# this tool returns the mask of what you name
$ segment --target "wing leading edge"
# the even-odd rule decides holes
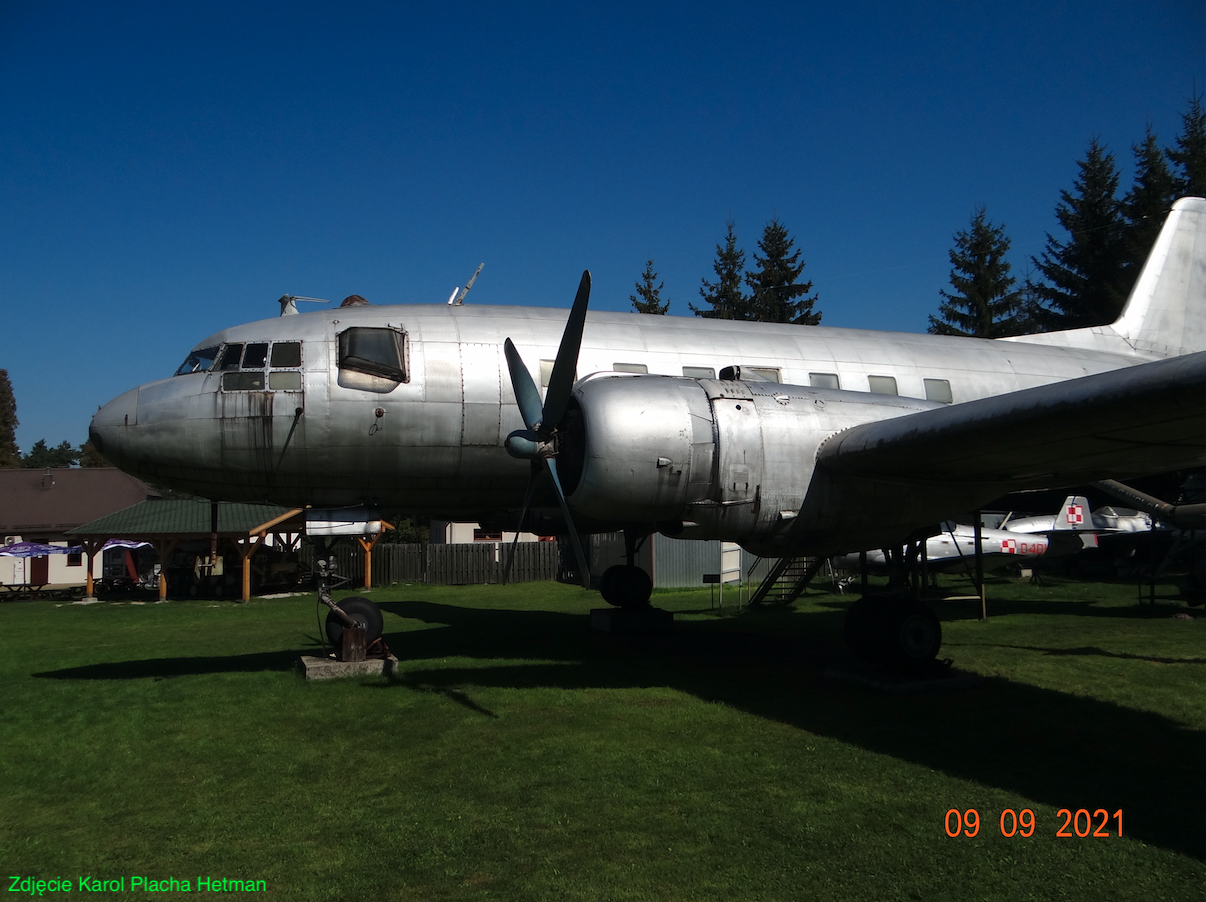
[[[799,516],[795,537],[815,547],[863,548],[900,540],[917,526],[975,508],[1010,491],[1076,485],[1100,479],[1163,472],[1206,463],[1206,351],[858,426],[831,437],[819,448],[814,476]],[[866,510],[877,510],[879,523],[867,523]]]

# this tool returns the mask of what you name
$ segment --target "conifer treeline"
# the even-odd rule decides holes
[[[812,281],[799,281],[806,264],[800,260],[801,251],[796,249],[786,227],[775,217],[765,228],[758,245],[763,255],[754,254],[755,268],[744,271],[745,252],[737,247],[734,221],[727,221],[724,245],[717,245],[713,268],[716,275],[715,283],[703,278],[699,292],[706,306],[688,305],[695,315],[708,318],[814,325],[820,322],[822,314],[813,308],[819,295],[809,293],[812,289]],[[654,284],[658,277],[649,258],[640,280],[636,284],[637,296],[629,295],[634,308],[639,313],[666,314],[670,300],[661,298],[663,283]]]
[[[929,331],[936,334],[993,337],[1107,324],[1116,320],[1174,200],[1182,196],[1206,196],[1206,116],[1200,96],[1191,99],[1174,146],[1162,149],[1149,125],[1144,140],[1132,147],[1135,169],[1130,191],[1118,198],[1120,175],[1112,154],[1094,137],[1079,168],[1072,190],[1061,191],[1055,214],[1067,237],[1063,242],[1048,234],[1043,252],[1030,260],[1034,273],[1019,285],[1005,256],[1011,246],[1003,225],[992,224],[983,205],[974,210],[969,228],[955,234],[951,252],[951,291],[943,290],[937,315],[929,317]],[[811,281],[799,281],[805,266],[785,226],[775,218],[765,228],[752,269],[745,270],[745,252],[738,247],[733,220],[727,221],[724,241],[717,245],[713,266],[715,281],[703,279],[699,292],[704,304],[687,306],[699,317],[816,325],[821,319]],[[630,300],[639,313],[666,314],[670,305],[650,258]]]
[[[1003,228],[988,221],[984,207],[975,209],[969,229],[955,234],[955,247],[950,251],[952,292],[943,291],[938,316],[930,316],[930,333],[990,337],[1079,328],[1112,323],[1118,318],[1174,199],[1184,196],[1206,196],[1206,116],[1199,96],[1191,99],[1174,146],[1162,150],[1149,125],[1144,140],[1132,147],[1135,169],[1130,191],[1118,198],[1120,175],[1111,153],[1095,138],[1091,140],[1071,191],[1063,190],[1054,213],[1067,237],[1063,242],[1048,234],[1043,252],[1030,260],[1039,278],[1027,278],[1019,290],[1004,257],[1010,245]]]

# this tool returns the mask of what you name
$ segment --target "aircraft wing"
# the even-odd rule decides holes
[[[798,535],[819,537],[825,530],[844,547],[874,547],[878,541],[897,541],[906,525],[929,522],[967,511],[1011,491],[1083,484],[1107,477],[1161,472],[1206,464],[1206,351],[857,426],[829,438],[818,451],[815,474],[799,516]],[[855,540],[851,534],[868,533],[868,519],[884,519],[883,529],[869,529],[874,535]]]

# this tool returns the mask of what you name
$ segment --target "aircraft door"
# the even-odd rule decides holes
[[[461,354],[462,398],[462,446],[498,446],[500,440],[501,376],[502,360],[499,344],[461,342],[460,346]]]
[[[237,358],[228,364],[224,359],[217,401],[221,435],[221,458],[224,468],[250,470],[267,484],[272,485],[277,481],[277,469],[286,463],[283,453],[293,446],[299,451],[304,447],[303,424],[305,405],[300,341],[280,341],[271,343],[248,343],[240,365]],[[303,466],[284,466],[285,471],[301,471]]]
[[[762,480],[763,447],[759,415],[753,403],[750,399],[714,398],[711,402],[717,430],[717,500],[726,504],[754,503],[758,496]]]

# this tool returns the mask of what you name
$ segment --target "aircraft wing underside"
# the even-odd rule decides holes
[[[1168,471],[1206,463],[1206,351],[858,426],[831,437],[818,451],[816,468],[794,535],[811,546],[864,547],[898,540],[915,526],[967,511],[1011,491],[1083,484],[1099,479]],[[867,510],[883,521],[868,534]]]

